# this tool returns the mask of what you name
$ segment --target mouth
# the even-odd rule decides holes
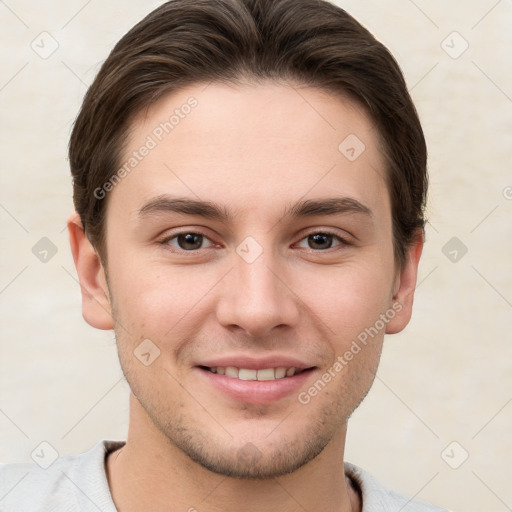
[[[239,368],[232,366],[223,367],[223,366],[210,367],[206,366],[198,366],[202,369],[218,375],[224,375],[229,378],[237,379],[247,381],[270,381],[292,377],[306,371],[313,369],[313,367],[303,369],[292,367],[282,367],[257,369]]]
[[[213,364],[209,365],[202,364],[195,367],[199,373],[200,379],[209,387],[221,392],[221,395],[238,403],[257,405],[266,405],[275,403],[284,398],[296,395],[305,387],[317,367],[313,366],[309,367],[302,365],[291,366],[285,365],[281,362],[276,365],[245,361],[240,367],[231,365],[221,366]]]

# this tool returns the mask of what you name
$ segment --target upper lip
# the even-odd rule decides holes
[[[236,356],[227,356],[214,359],[201,361],[197,366],[203,366],[212,368],[219,367],[231,367],[247,369],[256,369],[277,368],[281,367],[288,368],[295,368],[298,370],[302,370],[314,367],[314,365],[309,364],[296,358],[280,355],[276,355],[257,358],[248,356],[238,355]]]

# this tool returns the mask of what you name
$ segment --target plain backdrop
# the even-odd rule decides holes
[[[404,333],[386,338],[381,365],[372,391],[350,421],[346,459],[367,469],[388,487],[455,510],[470,512],[511,510],[512,414],[512,66],[512,0],[477,0],[341,0],[337,3],[357,18],[391,49],[402,67],[425,129],[429,150],[430,194],[426,245],[421,265],[413,319]],[[1,232],[0,314],[1,336],[0,383],[0,461],[31,461],[31,453],[45,440],[62,456],[87,450],[100,439],[126,439],[129,390],[119,366],[113,333],[94,330],[82,320],[79,288],[69,249],[65,221],[72,209],[70,176],[66,152],[70,130],[85,92],[113,45],[132,25],[162,2],[126,0],[50,0],[43,2],[8,0],[0,3],[1,64],[0,71],[1,136],[0,141],[0,214]]]

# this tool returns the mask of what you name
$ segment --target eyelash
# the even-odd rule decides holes
[[[352,244],[336,233],[327,229],[325,230],[321,230],[309,232],[300,239],[299,243],[313,235],[318,234],[332,236],[333,238],[338,240],[339,244],[335,246],[324,249],[314,249],[308,248],[309,251],[316,253],[327,252],[340,246],[348,246]],[[160,245],[165,246],[170,246],[169,241],[176,239],[181,235],[192,234],[201,236],[213,243],[206,234],[200,231],[181,231],[165,238],[159,242]],[[187,250],[172,246],[176,252],[191,254],[195,254],[203,249],[197,249]]]

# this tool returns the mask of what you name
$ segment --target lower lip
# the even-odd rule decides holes
[[[236,400],[242,402],[255,405],[263,405],[272,403],[293,393],[297,393],[311,374],[313,369],[305,370],[291,377],[286,377],[269,381],[243,380],[229,377],[200,368],[196,368],[210,384],[223,393]]]

